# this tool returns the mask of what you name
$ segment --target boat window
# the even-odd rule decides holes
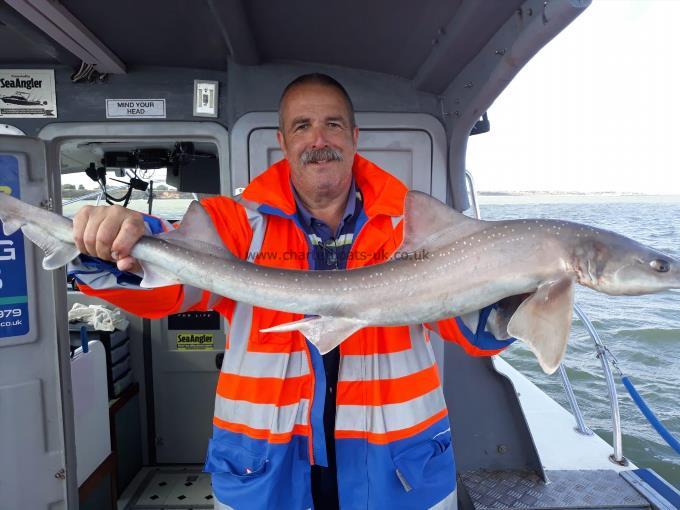
[[[126,195],[130,191],[130,197],[126,207],[145,213],[149,213],[150,193],[154,194],[151,203],[151,214],[171,220],[176,220],[181,218],[192,200],[198,198],[195,193],[179,191],[176,186],[166,183],[167,168],[139,171],[133,179],[138,179],[146,185],[146,189],[135,188],[130,189],[129,183],[133,174],[131,169],[124,174],[118,171],[106,171],[106,192],[109,196],[109,201],[119,205],[125,205]],[[107,205],[106,197],[99,182],[94,181],[84,172],[62,174],[61,192],[63,212],[66,216],[71,217],[82,207],[86,205]]]
[[[192,200],[219,193],[219,168],[216,145],[209,143],[197,143],[176,141],[168,142],[93,141],[81,140],[63,144],[60,153],[61,179],[61,196],[64,215],[71,217],[84,205],[118,205],[173,221],[181,218]]]

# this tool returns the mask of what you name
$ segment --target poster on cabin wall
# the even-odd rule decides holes
[[[45,69],[0,69],[0,119],[5,118],[57,118],[57,110],[55,90],[54,71]]]

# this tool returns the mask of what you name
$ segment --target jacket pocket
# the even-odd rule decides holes
[[[265,473],[269,462],[265,456],[257,455],[241,446],[229,443],[221,442],[217,442],[212,438],[209,443],[207,456],[204,471],[216,474],[227,474],[245,483],[249,480],[256,478]]]
[[[452,448],[450,431],[446,430],[425,441],[412,446],[393,457],[393,461],[396,469],[396,474],[406,492],[421,488],[429,475],[441,475],[452,470],[453,463]]]

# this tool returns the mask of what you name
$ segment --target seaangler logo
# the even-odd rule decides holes
[[[177,350],[209,350],[214,348],[214,334],[206,333],[199,334],[193,333],[177,333]]]
[[[37,80],[33,78],[23,79],[18,78],[16,79],[0,79],[0,88],[22,88],[27,90],[31,90],[35,88],[42,88],[43,80]]]

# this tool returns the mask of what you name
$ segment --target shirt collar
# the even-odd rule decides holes
[[[393,176],[357,153],[354,157],[352,170],[356,185],[356,189],[360,191],[361,206],[368,219],[381,215],[398,216],[403,214],[404,199],[407,191],[406,186]],[[243,199],[254,202],[268,214],[277,214],[284,217],[289,217],[296,214],[296,204],[293,194],[290,177],[290,164],[283,158],[253,180],[245,189],[242,195]]]
[[[356,187],[354,177],[352,179],[346,204],[341,223],[346,221],[354,215],[356,208]],[[303,204],[296,190],[291,184],[298,213],[301,217],[303,225],[310,227],[312,224],[313,220],[321,221],[316,218],[315,219]]]

